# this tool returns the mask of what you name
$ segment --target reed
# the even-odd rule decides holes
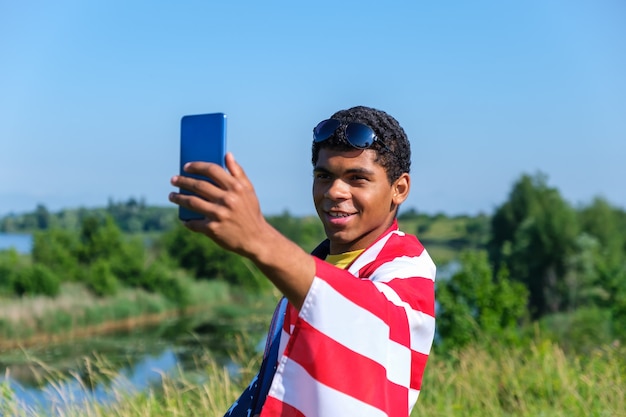
[[[603,346],[586,356],[568,356],[558,345],[548,342],[538,342],[524,348],[509,348],[502,346],[492,346],[488,349],[476,345],[446,355],[434,353],[426,371],[422,393],[411,416],[482,417],[501,416],[581,417],[626,416],[626,350],[619,345]],[[222,416],[253,375],[260,361],[259,353],[251,354],[246,342],[241,342],[233,357],[241,366],[239,374],[234,375],[206,354],[197,359],[197,372],[162,375],[160,383],[142,392],[134,392],[115,374],[107,371],[107,363],[95,359],[87,364],[88,372],[73,377],[77,385],[88,391],[104,379],[116,401],[107,404],[91,402],[77,404],[65,387],[73,381],[62,380],[51,370],[47,376],[54,384],[59,402],[45,410],[20,406],[6,383],[0,387],[0,415],[23,417],[54,415],[65,417],[91,417]]]
[[[184,372],[180,371],[173,375],[161,374],[161,382],[139,393],[120,373],[110,370],[115,368],[100,357],[85,358],[85,371],[68,376],[39,362],[36,364],[39,377],[50,388],[47,393],[48,405],[25,404],[20,402],[8,382],[9,374],[5,375],[5,382],[0,385],[0,415],[16,417],[39,417],[48,416],[71,417],[98,417],[197,416],[221,416],[251,379],[258,368],[261,358],[259,353],[250,354],[250,340],[240,340],[232,356],[240,364],[236,375],[226,367],[221,365],[207,352],[196,360],[197,370],[193,372]],[[109,393],[108,401],[99,401],[93,396],[96,391]]]

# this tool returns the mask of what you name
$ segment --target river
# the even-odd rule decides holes
[[[241,324],[222,320],[216,325],[214,315],[196,314],[182,318],[166,320],[158,325],[114,334],[98,335],[83,339],[10,350],[0,351],[0,387],[4,382],[10,386],[17,400],[25,407],[41,407],[50,411],[52,406],[59,407],[93,401],[104,403],[115,401],[115,392],[138,392],[160,383],[162,375],[176,376],[181,369],[187,375],[202,378],[202,364],[209,355],[234,373],[238,368],[231,360],[228,352],[235,350],[237,335],[243,333],[258,341],[257,350],[263,345],[264,324],[258,323],[241,329]]]
[[[31,234],[5,233],[0,233],[0,251],[9,249],[14,248],[18,253],[29,254],[32,248],[33,239]]]
[[[209,355],[235,372],[238,367],[230,361],[228,353],[236,348],[235,338],[242,333],[259,342],[257,348],[263,345],[266,322],[258,318],[251,324],[247,321],[224,318],[216,320],[214,313],[204,312],[182,318],[168,319],[156,326],[138,328],[128,331],[96,335],[87,338],[56,343],[48,343],[21,349],[0,350],[0,386],[7,383],[15,394],[16,399],[26,407],[39,405],[48,410],[52,404],[82,403],[86,400],[90,401],[107,402],[115,400],[111,387],[120,388],[124,392],[145,390],[150,385],[159,383],[162,375],[170,375],[181,370],[187,373],[198,373],[198,359]],[[27,254],[32,250],[32,234],[0,233],[0,251],[15,249],[18,253]],[[267,323],[272,318],[268,314]]]

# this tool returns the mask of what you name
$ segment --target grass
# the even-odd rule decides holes
[[[616,345],[599,347],[593,353],[584,357],[568,356],[558,345],[548,342],[538,342],[523,348],[507,348],[503,346],[492,346],[488,349],[478,346],[472,346],[446,355],[434,353],[427,367],[421,395],[411,416],[494,417],[540,416],[545,417],[615,417],[626,416],[626,348]],[[133,392],[119,382],[108,386],[117,401],[110,404],[87,403],[74,405],[72,398],[62,386],[68,382],[55,382],[56,391],[62,394],[57,404],[49,410],[29,408],[19,405],[7,383],[0,387],[0,415],[20,417],[44,416],[54,412],[65,417],[90,416],[94,417],[221,416],[240,393],[258,367],[260,356],[241,343],[241,348],[234,352],[234,359],[241,364],[241,373],[235,377],[224,367],[218,365],[208,354],[197,360],[198,372],[163,377],[161,383],[144,392]],[[114,380],[117,375],[108,375],[105,363],[93,362],[86,376],[75,376],[81,387],[88,392],[94,381],[89,380],[91,374],[105,375],[108,380]],[[52,371],[47,378],[57,380]]]
[[[473,417],[534,416],[555,417],[626,416],[626,373],[625,348],[618,346],[608,346],[600,347],[586,357],[567,356],[558,345],[547,342],[540,342],[524,348],[489,348],[470,347],[444,358],[434,354],[427,368],[423,384],[424,388],[412,415]]]
[[[161,316],[177,312],[177,305],[160,294],[150,293],[140,289],[125,289],[115,296],[104,298],[96,297],[82,285],[74,283],[64,283],[60,296],[53,298],[42,296],[18,298],[0,298],[0,346],[8,347],[46,340],[56,335],[65,336],[107,330],[103,327],[123,326],[139,324],[143,320],[161,320]],[[218,281],[188,281],[191,298],[189,305],[193,307],[207,307],[221,304],[232,298],[230,288],[226,283]]]

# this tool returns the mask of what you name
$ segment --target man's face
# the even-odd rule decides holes
[[[385,169],[375,161],[377,153],[372,149],[360,150],[340,151],[329,149],[320,149],[317,163],[314,168],[313,199],[318,215],[324,226],[326,234],[330,241],[331,255],[365,248],[375,241],[392,223],[397,205],[404,201],[408,192],[408,174],[405,174],[393,184],[389,183]],[[399,194],[397,186],[399,181],[403,184]]]

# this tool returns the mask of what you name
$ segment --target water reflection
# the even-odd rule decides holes
[[[0,352],[0,369],[7,370],[0,378],[0,384],[7,383],[12,389],[16,398],[25,409],[40,407],[46,410],[62,409],[68,406],[94,401],[104,403],[115,401],[119,393],[128,394],[144,390],[151,386],[160,385],[163,375],[172,375],[180,371],[198,374],[203,359],[208,356],[231,369],[236,369],[228,354],[236,348],[238,335],[244,334],[258,342],[264,332],[264,327],[253,323],[198,315],[164,322],[156,326],[49,346],[35,347],[20,351]]]
[[[81,405],[87,402],[107,403],[116,400],[116,393],[130,394],[144,390],[154,384],[160,383],[163,375],[170,374],[177,369],[178,361],[175,353],[170,347],[157,354],[145,356],[140,360],[131,366],[125,367],[113,373],[108,372],[95,375],[90,373],[80,374],[71,373],[72,377],[68,377],[62,381],[54,379],[50,376],[44,376],[41,381],[47,381],[41,386],[36,387],[25,385],[19,382],[9,373],[7,382],[15,394],[16,399],[24,409],[35,409],[39,407],[45,410],[55,410],[60,411],[66,407]],[[7,377],[1,377],[0,381],[4,382]]]

